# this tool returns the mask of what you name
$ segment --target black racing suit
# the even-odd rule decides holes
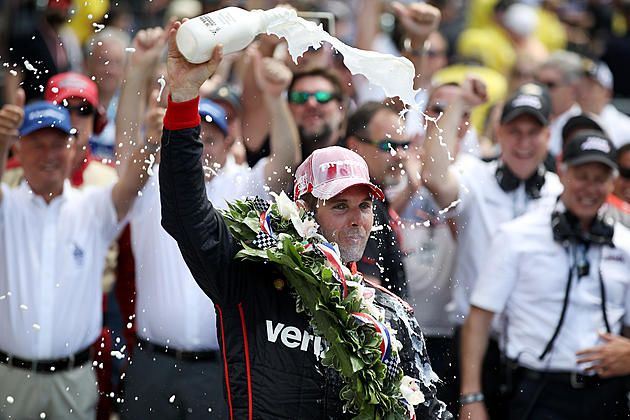
[[[224,360],[225,395],[233,419],[342,419],[353,417],[343,412],[339,392],[343,384],[337,372],[324,368],[318,360],[326,345],[320,337],[314,337],[307,315],[296,312],[296,295],[272,264],[246,262],[233,259],[241,245],[230,233],[221,216],[207,199],[201,161],[202,147],[198,127],[173,130],[163,129],[160,176],[163,227],[178,243],[182,254],[196,281],[215,304],[219,341]],[[432,372],[419,327],[411,311],[394,295],[378,290],[376,302],[387,309],[387,318],[403,346],[400,353],[405,375],[426,380],[423,390],[426,402],[416,407],[417,419],[434,419],[451,418],[435,395],[435,387],[429,380]]]

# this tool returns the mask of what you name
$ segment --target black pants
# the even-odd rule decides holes
[[[222,361],[221,357],[210,361],[179,361],[168,355],[162,354],[136,346],[132,361],[127,370],[124,380],[124,401],[121,408],[121,419],[133,420],[150,418],[172,420],[187,419],[229,419],[227,404],[224,398]]]
[[[441,379],[442,383],[437,385],[437,397],[447,405],[447,409],[456,416],[459,411],[459,386],[457,364],[456,362],[458,351],[455,346],[455,339],[451,337],[434,337],[425,335],[425,341],[427,349],[431,362],[432,369]]]
[[[495,339],[490,339],[483,363],[482,372],[482,391],[485,397],[485,402],[490,420],[506,420],[508,417],[508,404],[506,385],[506,368],[499,349],[498,343]],[[457,353],[455,360],[457,367],[458,377],[456,381],[459,390],[460,359],[461,355],[460,351],[461,337],[461,327],[457,327],[455,333],[455,342]],[[456,413],[459,412],[459,408],[457,408]]]
[[[537,379],[531,378],[516,371],[513,378],[514,382],[513,392],[509,405],[509,420],[600,420],[629,419],[628,402],[625,390],[624,379],[617,378],[604,380],[599,385],[578,389],[574,389],[568,381],[561,382],[543,378]]]

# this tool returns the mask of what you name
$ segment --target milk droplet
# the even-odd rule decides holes
[[[14,398],[11,396],[7,396],[7,398],[6,399],[9,404],[13,404],[14,402]]]
[[[22,304],[21,306],[20,304],[20,309],[24,310],[28,310],[28,307],[26,305]]]
[[[175,401],[175,395],[173,395],[169,398],[169,402],[172,403]]]
[[[32,326],[34,329],[39,330],[41,329],[41,326],[39,324],[35,323]]]

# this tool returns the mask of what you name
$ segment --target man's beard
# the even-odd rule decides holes
[[[333,132],[332,127],[328,124],[324,124],[319,132],[315,133],[306,131],[304,127],[300,125],[298,127],[300,139],[302,147],[303,156],[308,157],[314,150],[329,146],[330,138]]]

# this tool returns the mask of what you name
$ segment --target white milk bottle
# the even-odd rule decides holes
[[[176,37],[177,46],[182,55],[191,63],[202,63],[209,60],[216,45],[223,44],[223,53],[227,54],[241,50],[254,40],[255,36],[266,31],[269,26],[296,19],[296,11],[285,8],[276,8],[268,10],[253,10],[249,11],[236,7],[228,7],[188,20],[178,29]]]

